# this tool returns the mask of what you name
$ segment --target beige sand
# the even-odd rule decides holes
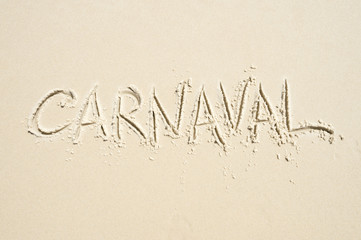
[[[1,1],[0,6],[1,145],[0,158],[0,239],[172,239],[359,239],[361,235],[361,112],[359,108],[361,84],[361,4],[357,1],[191,1]]]

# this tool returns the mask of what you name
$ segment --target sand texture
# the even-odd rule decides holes
[[[111,0],[75,1],[9,1],[0,1],[0,73],[1,109],[0,134],[0,240],[119,240],[237,240],[241,239],[258,240],[318,240],[361,239],[361,1],[216,1],[210,0],[188,1],[115,1]]]

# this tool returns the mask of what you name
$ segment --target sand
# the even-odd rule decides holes
[[[1,92],[0,211],[0,239],[148,239],[318,239],[359,239],[361,234],[361,112],[359,108],[361,84],[361,4],[357,1],[305,1],[299,2],[281,1],[49,1],[1,1],[0,6],[0,74]]]

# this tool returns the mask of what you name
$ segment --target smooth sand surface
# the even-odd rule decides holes
[[[107,1],[18,1],[0,1],[0,73],[1,109],[0,194],[0,240],[56,240],[143,239],[147,240],[210,239],[288,240],[313,239],[318,240],[361,239],[361,27],[361,1]]]

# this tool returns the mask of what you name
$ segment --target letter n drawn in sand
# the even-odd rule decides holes
[[[179,132],[182,119],[182,115],[184,106],[187,83],[188,82],[184,81],[179,84],[176,92],[178,93],[178,100],[176,118],[174,123],[172,123],[165,110],[161,104],[156,94],[155,87],[150,100],[150,112],[149,110],[150,118],[149,130],[150,138],[150,142],[152,146],[156,146],[158,142],[158,129],[157,112],[160,115],[165,125],[165,129],[168,130],[167,136],[174,138],[176,138],[180,136]]]

